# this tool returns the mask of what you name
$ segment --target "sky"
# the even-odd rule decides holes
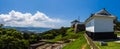
[[[95,13],[102,9],[102,8],[106,8],[107,11],[113,15],[117,16],[119,20],[120,18],[120,4],[120,0],[0,0],[0,23],[4,24],[5,26],[22,27],[44,27],[55,28],[59,28],[63,26],[65,27],[69,27],[71,24],[70,22],[74,20],[79,18],[80,21],[83,22],[93,13]]]

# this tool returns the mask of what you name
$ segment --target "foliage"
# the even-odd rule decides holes
[[[62,37],[66,36],[66,33],[69,28],[62,27],[59,29],[54,29],[44,32],[41,34],[40,33],[41,39],[53,39],[57,36],[62,35]]]
[[[39,40],[39,36],[37,34],[31,33],[24,33],[20,32],[15,29],[6,28],[0,28],[0,49],[28,49],[29,45],[33,43],[35,43]],[[0,26],[2,27],[4,25]]]
[[[0,23],[0,28],[5,25],[1,24]]]
[[[30,44],[37,43],[39,40],[39,36],[36,34],[30,34],[29,39],[26,40],[29,40]]]
[[[82,32],[74,33],[73,28],[71,28],[67,30],[66,34],[67,35],[63,37],[63,40],[76,39],[82,36],[80,35],[84,33]]]
[[[0,48],[3,49],[27,49],[29,46],[29,42],[23,38],[22,33],[17,31],[18,30],[13,29],[1,28],[0,29]]]
[[[119,31],[120,31],[120,22],[118,21],[115,23],[114,30]]]
[[[81,49],[84,44],[87,44],[87,46],[84,48],[90,49],[89,45],[87,43],[87,42],[84,37],[84,35],[83,37],[84,31],[82,32],[74,33],[73,28],[69,28],[65,29],[66,28],[63,28],[59,29],[55,29],[48,31],[43,34],[42,33],[42,37],[44,37],[44,39],[49,39],[48,42],[53,42],[60,41],[69,42],[71,38],[72,39],[77,39],[74,41],[69,43],[64,47],[62,48],[65,49]],[[49,34],[49,35],[48,36],[48,34]],[[50,34],[51,34],[51,35],[50,36]],[[50,39],[50,37],[51,37],[51,38]]]
[[[21,40],[17,38],[15,38],[12,36],[5,36],[7,35],[3,36],[0,38],[0,48],[3,49],[27,49],[29,45],[29,42],[28,41],[23,39]]]
[[[49,30],[49,31],[47,31],[41,34],[40,36],[41,36],[42,39],[50,39],[49,41],[52,41],[53,42],[53,41],[55,42],[55,41],[61,41],[62,40],[62,41],[65,41],[70,39],[76,39],[79,38],[81,35],[79,35],[84,33],[75,33],[73,32],[73,28],[64,28],[64,27],[61,27],[60,29],[53,29],[53,30]],[[52,40],[51,39],[52,39]]]
[[[62,35],[59,35],[54,38],[55,39],[48,40],[48,42],[54,42],[61,41],[62,37]]]

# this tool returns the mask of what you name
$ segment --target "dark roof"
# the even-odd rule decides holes
[[[77,20],[75,20],[70,23],[79,22],[78,20]]]
[[[103,16],[110,16],[111,14],[104,8],[98,12],[95,13],[90,15],[90,17],[85,20],[85,22],[89,19],[95,15],[96,15],[100,16],[98,15]]]
[[[96,13],[94,14],[97,15],[111,15],[104,7],[103,9]]]

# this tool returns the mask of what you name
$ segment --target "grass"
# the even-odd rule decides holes
[[[81,47],[85,44],[85,40],[81,39],[80,41],[80,37],[79,39],[77,39],[74,41],[70,43],[69,43],[64,47],[62,48],[65,49],[78,49],[83,48]]]
[[[118,35],[116,36],[120,36],[120,32],[115,33]]]
[[[87,44],[85,48],[86,49],[90,49],[90,46],[88,45],[83,33],[79,33],[80,37],[78,38],[74,41],[70,43],[69,43],[64,47],[62,48],[65,49],[82,49],[83,45]]]
[[[87,46],[86,45],[85,49],[90,49],[90,45],[88,43]]]
[[[84,34],[85,32],[74,33],[72,28],[71,28],[67,30],[66,34],[67,35],[63,37],[62,35],[59,35],[54,38],[55,39],[48,40],[48,42],[53,42],[62,41],[60,40],[65,41],[70,39],[74,39],[76,40],[69,43],[65,44],[67,45],[62,48],[65,49],[80,49],[85,45],[86,45],[85,48],[86,49],[90,49],[90,47],[87,43],[86,38],[85,40]]]
[[[62,39],[62,41],[71,39],[79,37],[79,35],[74,33],[73,30],[73,28],[69,28],[71,29],[68,29],[66,33],[67,35],[63,37],[62,35],[59,35],[54,38],[55,39],[46,40],[49,42],[54,42],[61,41]]]
[[[57,35],[59,36],[55,37],[55,39],[47,40],[49,42],[56,42],[61,40],[62,39],[62,35]]]
[[[93,42],[101,49],[120,49],[120,43],[115,42],[113,41],[109,41],[111,42],[107,42],[108,46],[101,46],[99,42]],[[114,33],[118,35],[116,36],[120,36],[120,32],[116,32]]]
[[[95,42],[96,45],[101,49],[120,49],[120,43],[112,42],[107,42],[108,44],[108,46],[100,46],[100,43],[99,42]]]

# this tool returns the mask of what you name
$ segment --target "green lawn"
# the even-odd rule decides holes
[[[74,39],[76,40],[69,43],[66,43],[66,46],[63,47],[63,49],[82,49],[83,46],[85,49],[90,49],[90,47],[87,42],[84,36],[85,31],[76,33],[75,34],[72,28],[71,28],[69,29],[68,29],[65,36],[59,35],[54,38],[55,39],[48,40],[48,42],[53,42],[62,41],[66,41],[70,39]],[[84,47],[84,45],[85,45],[85,46]]]
[[[74,41],[70,43],[69,43],[64,47],[62,48],[65,49],[82,49],[83,45],[87,44],[85,48],[86,49],[90,49],[90,47],[87,43],[86,38],[85,40],[84,34],[81,34],[81,37],[80,37]]]
[[[120,43],[112,42],[107,42],[108,44],[108,46],[100,46],[100,43],[99,42],[95,42],[96,45],[101,49],[120,49]]]
[[[108,46],[101,46],[99,42],[95,42],[96,45],[101,49],[120,49],[120,43],[119,43],[112,41],[111,42],[107,42]],[[120,36],[120,32],[116,32],[114,33],[118,35],[116,36]]]
[[[88,43],[85,48],[86,49],[90,49],[90,45]]]

